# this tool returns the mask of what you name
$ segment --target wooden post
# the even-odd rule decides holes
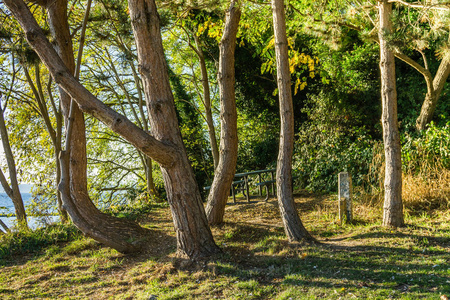
[[[249,190],[248,179],[248,175],[246,176],[244,176],[245,189],[246,193],[246,198],[247,202],[250,202]]]
[[[274,197],[275,195],[275,190],[276,182],[275,182],[273,183],[272,184],[272,190]],[[272,170],[271,175],[271,180],[273,181],[275,180],[274,173]]]
[[[351,200],[352,196],[352,184],[351,175],[347,172],[341,172],[338,176],[338,192],[339,214],[339,220],[342,225],[344,222],[344,214],[347,223],[352,222],[352,204]]]
[[[231,191],[233,199],[233,203],[236,204],[236,200],[235,189],[233,183],[232,183],[231,187]]]
[[[259,173],[258,176],[259,183],[261,183],[262,182],[261,173]],[[262,196],[262,186],[259,186],[259,196]]]

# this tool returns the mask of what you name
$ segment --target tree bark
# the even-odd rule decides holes
[[[427,91],[419,116],[416,120],[416,129],[420,131],[426,129],[426,126],[431,122],[441,93],[450,74],[450,54],[446,54],[442,60],[436,73],[433,80],[432,74],[425,63],[425,67],[424,67],[403,53],[398,49],[394,49],[394,53],[395,57],[408,64],[421,74],[423,75],[427,86]]]
[[[215,170],[215,174],[208,198],[206,209],[208,220],[210,224],[219,224],[223,222],[224,213],[229,193],[236,170],[238,143],[237,132],[237,117],[235,95],[235,60],[234,55],[236,44],[236,38],[241,12],[237,2],[233,0],[228,11],[227,11],[223,35],[219,46],[220,52],[218,77],[220,93],[220,111],[221,127],[220,150],[219,162]]]
[[[214,242],[209,228],[198,188],[183,145],[176,117],[173,98],[170,88],[163,50],[158,17],[154,1],[129,1],[130,14],[134,31],[138,53],[140,69],[142,75],[153,136],[138,127],[125,117],[108,107],[89,92],[77,81],[66,67],[43,34],[24,2],[20,0],[5,0],[4,2],[25,31],[27,40],[46,65],[53,78],[78,104],[82,110],[94,116],[128,141],[145,154],[157,161],[161,166],[177,235],[178,254],[192,258],[209,255],[221,251]],[[64,175],[59,188],[64,191],[63,195],[67,198],[64,202],[74,213],[70,216],[83,227],[83,232],[99,240],[104,238],[108,241],[116,242],[115,248],[130,252],[134,249],[132,243],[122,244],[123,240],[116,241],[104,233],[116,233],[116,218],[104,223],[100,233],[96,226],[101,219],[96,217],[93,225],[88,222],[93,218],[84,218],[86,212],[89,217],[95,209],[92,204],[80,207],[84,211],[78,211],[78,198],[68,197],[68,171],[65,167],[70,156],[63,151],[61,158]],[[124,228],[131,240],[136,238],[137,230],[132,232]]]
[[[210,255],[219,252],[219,248],[215,245],[205,214],[200,193],[182,141],[177,119],[173,95],[170,86],[167,67],[163,49],[158,16],[154,0],[129,0],[130,15],[134,33],[138,55],[139,65],[139,70],[141,74],[147,103],[150,125],[149,130],[158,140],[171,145],[177,150],[176,161],[170,166],[161,166],[169,204],[171,208],[177,239],[178,255],[192,258]]]
[[[66,137],[68,146],[65,152],[60,153],[60,162],[62,171],[60,189],[62,195],[63,203],[75,225],[86,234],[99,241],[123,253],[139,251],[144,237],[144,230],[135,223],[125,220],[118,219],[100,212],[94,205],[89,197],[87,187],[87,160],[84,115],[77,105],[71,105],[72,98],[60,87],[60,98],[66,125]],[[50,3],[47,7],[50,29],[55,40],[58,53],[71,73],[75,74],[75,64],[73,48],[67,20],[67,0],[59,0]],[[72,130],[67,129],[72,126]]]
[[[302,223],[296,209],[292,188],[292,160],[294,144],[294,115],[291,86],[291,80],[289,68],[288,53],[288,46],[286,33],[284,4],[283,0],[272,0],[272,9],[275,43],[275,48],[277,67],[277,81],[279,97],[281,129],[280,132],[280,141],[276,175],[277,197],[281,215],[286,235],[291,242],[305,240],[310,241],[314,239],[305,228]]]
[[[402,197],[402,184],[401,147],[398,127],[397,108],[396,78],[395,73],[395,61],[394,54],[389,48],[385,36],[392,32],[391,16],[392,8],[392,4],[385,0],[379,1],[379,14],[380,24],[379,28],[380,52],[381,87],[382,107],[382,122],[385,157],[385,180],[384,184],[385,192],[383,223],[384,226],[400,227],[404,225]]]
[[[9,185],[6,179],[2,170],[0,170],[0,182],[3,188],[9,197],[12,201],[14,206],[16,215],[18,227],[21,229],[28,229],[27,218],[22,197],[19,188],[19,184],[18,184],[16,167],[14,157],[10,146],[8,134],[4,118],[4,111],[0,102],[0,135],[2,142],[4,152],[7,162],[10,180],[11,185]]]
[[[450,55],[446,54],[442,60],[438,69],[435,75],[432,85],[433,89],[432,90],[428,89],[425,99],[422,105],[420,114],[416,121],[416,126],[417,130],[424,130],[431,121],[433,117],[440,95],[450,74]]]
[[[210,91],[208,75],[204,54],[201,48],[200,43],[198,36],[195,33],[193,34],[196,46],[191,46],[197,55],[199,59],[200,66],[201,72],[204,103],[206,120],[209,135],[212,154],[213,155],[214,169],[216,169],[218,165],[220,157],[219,152],[213,119],[212,112]]]

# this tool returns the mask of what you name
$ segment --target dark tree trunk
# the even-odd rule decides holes
[[[291,80],[289,68],[288,53],[288,46],[286,34],[284,4],[283,0],[272,0],[273,21],[275,41],[275,49],[277,65],[277,80],[280,108],[280,118],[281,124],[279,154],[278,154],[276,178],[277,190],[277,198],[285,231],[289,241],[313,240],[312,236],[308,232],[303,225],[298,215],[293,195],[292,186],[292,160],[294,144],[294,116],[291,87]]]
[[[219,224],[223,222],[224,213],[229,193],[236,170],[238,144],[237,131],[237,117],[235,95],[235,60],[234,55],[236,44],[236,38],[241,12],[237,2],[232,1],[229,10],[227,11],[223,35],[219,46],[220,50],[218,78],[220,91],[220,110],[221,126],[220,149],[219,163],[215,169],[215,175],[208,198],[206,209],[208,220],[210,224]]]
[[[402,197],[402,180],[401,157],[401,147],[398,127],[397,110],[396,75],[395,74],[395,60],[393,52],[388,47],[385,35],[392,33],[391,14],[393,5],[386,0],[379,1],[379,10],[380,26],[379,30],[380,50],[381,90],[382,104],[382,117],[383,135],[385,155],[385,180],[384,184],[385,192],[383,223],[384,226],[400,227],[404,225]]]

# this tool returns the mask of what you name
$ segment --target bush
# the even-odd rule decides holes
[[[82,233],[73,225],[56,224],[46,227],[37,229],[33,231],[29,230],[25,231],[13,231],[0,237],[0,260],[4,260],[13,255],[20,255],[28,253],[35,253],[51,245],[63,242],[68,242],[82,237]]]
[[[328,193],[337,191],[338,172],[349,172],[352,176],[353,185],[361,185],[366,178],[370,170],[370,165],[372,161],[374,142],[364,129],[358,128],[353,128],[349,130],[334,130],[312,125],[304,128],[300,131],[296,145],[294,161],[294,175],[299,176],[300,186],[314,192]]]
[[[416,135],[405,134],[402,139],[402,163],[405,172],[414,173],[421,173],[426,172],[437,167],[442,167],[446,169],[450,169],[450,121],[444,127],[436,127],[434,123],[431,123],[426,130]]]
[[[414,136],[406,134],[402,139],[403,143],[402,155],[403,173],[403,199],[406,207],[415,210],[426,210],[440,208],[448,208],[450,205],[450,138],[450,122],[442,127],[436,127],[432,122],[429,126],[428,129]]]

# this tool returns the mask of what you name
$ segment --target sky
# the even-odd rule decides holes
[[[19,184],[19,188],[22,194],[23,193],[30,193],[31,191],[32,185],[30,184]],[[0,184],[0,193],[4,193],[4,189],[3,189]]]

